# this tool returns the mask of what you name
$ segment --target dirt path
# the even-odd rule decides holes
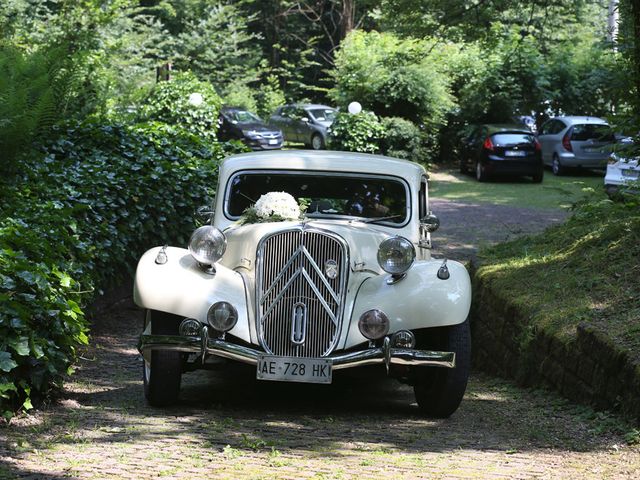
[[[640,446],[627,446],[618,419],[569,404],[553,394],[520,389],[507,382],[474,373],[461,408],[447,421],[420,418],[410,388],[392,382],[336,376],[335,384],[321,387],[257,382],[251,369],[239,368],[225,374],[213,372],[190,373],[184,377],[182,406],[164,410],[147,407],[142,396],[141,359],[135,348],[140,322],[139,313],[127,298],[96,315],[91,347],[83,354],[76,374],[67,384],[60,400],[39,412],[0,429],[0,478],[58,479],[63,478],[188,478],[263,479],[484,478],[526,479],[533,478],[640,478]],[[542,218],[539,213],[435,201],[434,206],[444,224],[435,240],[439,254],[460,259],[484,242],[491,243],[528,230],[533,218],[537,228],[554,218]]]

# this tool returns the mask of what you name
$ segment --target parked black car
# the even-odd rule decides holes
[[[270,118],[269,124],[273,125],[282,129],[286,141],[291,142],[303,143],[308,147],[317,150],[325,148],[327,135],[327,130],[334,120],[338,110],[328,106],[312,104],[290,104],[278,108]]]
[[[243,141],[247,145],[254,150],[263,150],[278,149],[282,148],[283,142],[283,136],[282,131],[277,128],[267,126],[263,120],[253,113],[241,108],[231,107],[223,107],[220,112],[219,123],[218,138],[223,141],[235,139]]]
[[[540,144],[533,133],[522,125],[494,124],[473,126],[468,135],[463,140],[460,155],[460,170],[463,174],[474,170],[477,181],[485,181],[494,174],[506,174],[522,176],[531,176],[534,183],[540,183],[543,179],[544,169],[542,161]]]

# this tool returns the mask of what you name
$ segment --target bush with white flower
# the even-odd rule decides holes
[[[306,209],[303,205],[299,205],[293,196],[285,192],[269,192],[262,195],[255,204],[245,210],[240,220],[240,224],[271,222],[297,220],[301,218]]]

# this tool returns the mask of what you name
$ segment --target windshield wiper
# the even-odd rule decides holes
[[[364,223],[375,223],[402,217],[402,216],[398,214],[397,215],[387,216],[385,217],[369,218],[361,221]]]

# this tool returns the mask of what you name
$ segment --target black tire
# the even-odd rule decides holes
[[[321,150],[325,148],[324,140],[320,134],[316,133],[312,135],[310,145],[311,149],[316,150]]]
[[[144,395],[150,405],[157,406],[167,406],[177,403],[180,389],[182,372],[182,354],[178,352],[160,350],[151,352],[151,362],[143,361],[143,370]],[[145,310],[145,326],[151,321],[151,334],[177,335],[180,318],[174,315],[157,311]]]
[[[544,170],[545,169],[541,168],[533,175],[532,174],[532,179],[533,183],[542,183],[544,176]]]
[[[476,162],[475,172],[476,180],[480,182],[486,182],[488,178],[488,174],[487,174],[485,169],[481,162],[477,161],[479,162]]]
[[[464,396],[470,371],[471,355],[471,336],[468,320],[461,324],[434,329],[430,343],[430,348],[435,350],[452,351],[456,353],[456,365],[453,369],[437,367],[424,367],[415,369],[414,392],[419,407],[422,413],[429,417],[446,418],[452,415],[458,408]]]
[[[559,176],[563,175],[565,173],[565,169],[560,162],[559,158],[555,153],[552,160],[552,163],[551,168],[554,175]]]

